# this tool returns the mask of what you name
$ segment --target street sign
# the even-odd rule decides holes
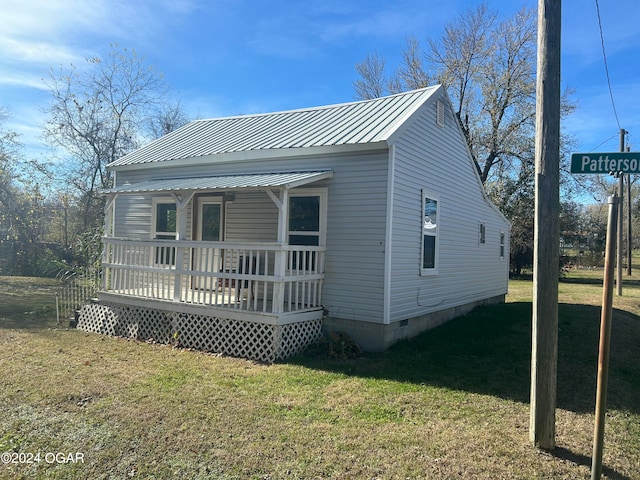
[[[610,152],[608,153],[574,153],[571,157],[571,173],[586,174],[606,174],[613,173],[640,174],[640,152]]]

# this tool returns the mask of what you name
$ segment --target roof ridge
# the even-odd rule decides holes
[[[248,114],[240,114],[198,119],[194,120],[190,123],[219,121],[235,119],[266,116],[282,114],[310,112],[309,111],[325,110],[359,104],[371,103],[384,101],[390,98],[415,94],[430,90],[437,88],[440,84],[430,86],[373,98],[369,99],[355,100],[347,102],[342,102],[333,104],[313,106],[267,112],[263,112]]]

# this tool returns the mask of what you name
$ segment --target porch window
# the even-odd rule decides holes
[[[439,217],[438,199],[428,195],[423,192],[422,211],[422,238],[421,261],[421,275],[438,273],[437,272],[438,227]]]
[[[288,223],[288,245],[315,246],[325,245],[326,225],[326,189],[306,189],[290,195],[289,200]],[[316,252],[307,252],[303,254],[293,251],[288,263],[288,269],[308,269],[315,270],[317,263]]]
[[[289,200],[289,223],[288,232],[289,244],[294,245],[319,246],[320,242],[320,198],[317,194],[312,196],[291,196]]]
[[[154,219],[153,220],[154,230],[152,234],[153,239],[168,240],[176,240],[177,211],[175,202],[161,199],[154,199],[153,206]],[[175,265],[175,247],[157,247],[155,253],[155,263],[159,265]]]

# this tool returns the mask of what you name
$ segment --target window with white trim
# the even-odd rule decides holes
[[[505,256],[505,253],[506,235],[504,231],[501,231],[500,233],[499,254],[499,255],[502,260]]]
[[[421,264],[421,274],[432,274],[437,273],[438,254],[439,204],[437,198],[423,192],[422,199],[421,219],[422,227]]]
[[[152,223],[152,229],[151,233],[152,239],[163,240],[175,240],[177,229],[177,210],[175,201],[167,198],[153,198]],[[159,265],[175,265],[175,247],[169,246],[164,246],[155,248],[155,263]]]
[[[326,242],[326,231],[327,193],[326,189],[299,189],[289,194],[288,222],[287,239],[289,245],[312,246],[324,246]],[[288,261],[287,269],[294,270],[304,269],[315,270],[317,263],[316,258],[317,252],[292,251]]]
[[[327,200],[326,189],[296,189],[295,193],[289,193],[288,226],[287,237],[289,245],[301,245],[314,246],[325,245],[326,233],[326,207]]]

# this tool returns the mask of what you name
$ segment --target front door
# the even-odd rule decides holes
[[[199,197],[196,202],[196,206],[194,218],[196,225],[196,240],[206,242],[218,242],[223,240],[223,202],[221,197]],[[220,248],[217,246],[207,246],[196,250],[193,257],[194,269],[201,272],[207,272],[214,275],[201,276],[194,282],[196,288],[204,288],[208,289],[212,288],[212,282],[217,281],[215,274],[221,269]]]

